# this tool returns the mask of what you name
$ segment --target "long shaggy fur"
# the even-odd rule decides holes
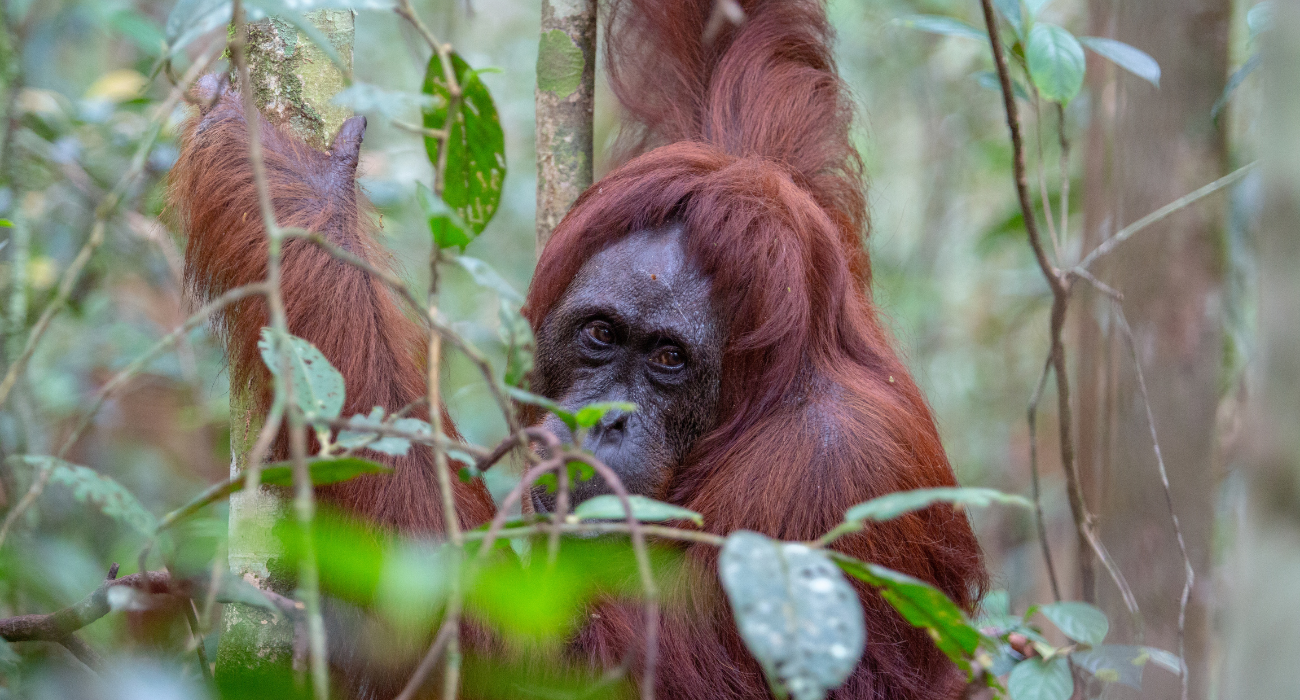
[[[401,311],[383,282],[334,258],[308,241],[286,240],[282,253],[282,288],[290,333],[312,342],[344,376],[346,388],[344,415],[367,413],[376,405],[394,412],[425,395],[422,330]],[[213,106],[190,121],[183,135],[181,155],[172,172],[169,200],[188,235],[185,270],[188,285],[195,298],[209,300],[232,288],[266,279],[268,245],[248,154],[247,128],[238,93],[223,88],[217,76],[206,76],[195,92]],[[379,247],[363,197],[356,192],[355,171],[365,118],[357,117],[345,124],[328,156],[262,122],[259,126],[270,193],[278,225],[311,230],[381,268],[388,266],[388,255]],[[394,474],[367,476],[319,490],[324,498],[374,522],[409,532],[439,532],[444,522],[431,449],[416,446],[407,457],[395,459],[371,452],[367,456],[395,467]],[[257,298],[231,306],[216,319],[227,344],[232,391],[247,391],[257,411],[265,415],[272,399],[269,374],[256,347],[261,329],[269,323],[265,300]],[[465,485],[454,479],[461,526],[474,526],[492,517],[493,503],[480,481]],[[275,448],[281,459],[287,454],[283,438]],[[420,408],[411,416],[427,419],[428,411]]]
[[[719,427],[703,439],[671,482],[671,501],[702,513],[708,530],[721,534],[744,528],[788,540],[814,539],[838,524],[849,506],[889,492],[955,484],[928,405],[893,348],[869,295],[870,268],[863,241],[867,219],[861,164],[849,138],[852,110],[830,55],[831,30],[817,0],[757,0],[741,3],[748,19],[706,44],[702,36],[715,0],[616,0],[611,3],[607,48],[612,84],[632,126],[623,145],[635,157],[585,192],[558,227],[541,257],[527,299],[526,313],[536,329],[591,254],[634,232],[682,224],[688,256],[713,283],[714,302],[731,325],[723,361]],[[769,691],[757,665],[744,649],[712,573],[715,551],[697,544],[687,554],[709,572],[695,577],[691,608],[665,615],[658,686],[664,698],[763,698]],[[840,540],[837,549],[929,581],[970,610],[987,583],[981,553],[966,517],[947,506],[935,506]],[[960,690],[962,676],[922,631],[911,627],[873,592],[863,589],[869,648],[855,672],[835,698],[948,698]],[[580,645],[592,663],[609,666],[638,641],[639,611],[611,605],[584,631]]]

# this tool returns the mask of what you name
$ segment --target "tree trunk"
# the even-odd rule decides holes
[[[1294,3],[1277,3],[1274,29],[1263,38],[1265,112],[1261,144],[1265,144],[1265,209],[1259,249],[1259,343],[1250,378],[1251,402],[1246,423],[1250,439],[1244,467],[1246,503],[1236,524],[1236,541],[1227,562],[1227,654],[1221,698],[1280,698],[1296,696],[1295,669],[1289,665],[1300,658],[1300,607],[1295,602],[1300,573],[1300,408],[1300,317],[1295,308],[1300,295],[1300,242],[1296,222],[1300,220],[1300,94],[1293,88],[1300,79],[1300,8]]]
[[[1172,498],[1198,579],[1187,610],[1186,649],[1192,698],[1205,698],[1208,665],[1210,543],[1218,478],[1214,457],[1216,416],[1223,365],[1222,289],[1224,270],[1223,197],[1218,197],[1182,210],[1123,244],[1095,273],[1124,295],[1123,308],[1133,331],[1172,488]],[[1092,33],[1116,38],[1152,54],[1164,73],[1160,89],[1090,59],[1093,103],[1086,164],[1085,251],[1130,222],[1226,173],[1225,133],[1211,120],[1210,109],[1223,90],[1228,68],[1229,0],[1185,0],[1175,3],[1091,0]],[[1085,292],[1076,315],[1079,338],[1079,463],[1090,504],[1097,511],[1101,537],[1131,584],[1144,620],[1144,631],[1132,622],[1114,585],[1105,580],[1096,581],[1100,602],[1113,623],[1109,642],[1130,643],[1137,641],[1177,652],[1179,601],[1184,581],[1184,567],[1160,480],[1144,404],[1126,341],[1110,318],[1109,300]],[[1180,682],[1169,673],[1147,672],[1142,697],[1180,697]]]
[[[536,248],[538,256],[550,235],[580,194],[593,183],[593,123],[597,22],[597,0],[541,0],[541,35],[537,65],[536,112],[537,189]]]
[[[287,22],[273,18],[248,24],[248,61],[256,102],[264,117],[276,126],[289,131],[319,150],[326,151],[342,122],[351,115],[349,111],[328,102],[344,86],[343,77],[332,60]],[[281,490],[262,487],[255,493],[238,492],[230,497],[228,556],[230,571],[262,588],[268,588],[283,595],[293,595],[286,583],[296,573],[278,571],[275,562],[282,554],[272,529],[287,513],[288,502]],[[305,658],[295,658],[294,622],[261,609],[240,604],[229,604],[224,607],[221,635],[216,659],[217,673],[229,683],[244,675],[288,670],[291,660],[296,670],[305,670]],[[243,471],[265,417],[254,412],[245,387],[231,386],[231,419],[232,477]],[[325,34],[350,71],[354,38],[354,16],[351,10],[320,10],[304,16]]]

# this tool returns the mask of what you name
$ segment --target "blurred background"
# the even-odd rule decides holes
[[[856,136],[871,179],[873,295],[934,410],[960,483],[1030,494],[1028,410],[1047,355],[1051,296],[1027,243],[1012,183],[1007,129],[986,40],[918,31],[898,19],[924,12],[984,26],[977,3],[952,0],[832,0],[839,68],[861,106]],[[1234,549],[1246,501],[1243,425],[1258,327],[1258,233],[1263,209],[1262,175],[1256,173],[1149,228],[1092,271],[1122,293],[1196,583],[1187,609],[1186,642],[1193,698],[1223,697],[1225,602],[1233,593]],[[1073,262],[1127,224],[1259,157],[1262,79],[1252,71],[1269,18],[1250,0],[1055,0],[1038,17],[1082,35],[1117,38],[1150,54],[1163,69],[1159,89],[1089,52],[1085,89],[1060,114],[1066,139],[1059,141],[1057,110],[1020,101],[1030,153],[1030,190],[1045,190],[1054,201],[1059,259]],[[109,0],[7,0],[3,79],[11,82],[0,215],[15,222],[1,256],[6,353],[12,358],[86,236],[98,197],[113,186],[145,130],[146,111],[171,89],[164,77],[148,81],[172,2]],[[124,215],[115,218],[68,311],[56,318],[0,419],[0,446],[5,454],[51,454],[97,388],[186,317],[189,310],[177,278],[184,244],[161,207],[183,109],[178,109],[148,161],[144,185],[129,192]],[[1105,295],[1076,293],[1064,334],[1070,358],[1080,477],[1100,534],[1144,613],[1141,628],[1129,619],[1115,586],[1100,568],[1092,584],[1111,621],[1113,639],[1175,650],[1183,572],[1131,354]],[[68,458],[120,480],[155,513],[167,512],[228,473],[228,388],[220,344],[200,330],[111,402]],[[534,263],[535,162],[533,105],[539,22],[537,5],[520,0],[423,0],[415,4],[431,27],[477,69],[496,100],[507,139],[508,169],[501,211],[465,254],[488,261],[518,291],[526,290]],[[71,494],[50,489],[0,553],[0,608],[6,614],[67,606],[94,588],[114,560],[132,572],[141,537],[74,504]],[[416,288],[426,286],[429,240],[414,192],[432,177],[421,139],[372,116],[360,168],[364,188],[382,214],[384,241]],[[997,588],[1007,590],[1014,610],[1052,600],[1032,515],[1009,509],[973,513]],[[357,18],[355,78],[394,91],[418,92],[428,51],[421,38],[391,13],[361,12]],[[1058,450],[1056,396],[1050,382],[1041,404],[1037,437],[1048,536],[1066,599],[1080,596],[1074,532]],[[497,297],[451,265],[443,285],[443,310],[501,366]],[[451,357],[444,395],[460,430],[474,443],[492,444],[506,432],[484,385],[463,357]],[[205,567],[226,528],[221,510],[190,525],[186,555]],[[606,87],[597,85],[596,168],[616,135],[617,113]],[[84,630],[94,644],[147,644],[108,618]],[[1171,674],[1149,672],[1144,697],[1177,697],[1178,681]],[[6,467],[0,505],[11,506],[31,477]],[[491,485],[498,496],[515,475],[493,472]],[[1069,215],[1055,206],[1068,186]]]

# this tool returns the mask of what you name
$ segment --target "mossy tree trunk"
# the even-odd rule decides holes
[[[325,152],[342,122],[352,115],[348,109],[329,104],[332,97],[344,87],[344,76],[326,54],[290,24],[275,17],[248,25],[248,60],[257,106],[267,120]],[[247,605],[233,604],[225,606],[216,662],[220,682],[238,685],[250,675],[283,674],[290,668],[305,670],[304,653],[295,654],[295,649],[306,650],[305,641],[296,646],[293,621]],[[237,493],[230,497],[228,560],[232,572],[255,585],[287,596],[294,571],[282,571],[278,563],[282,553],[272,528],[287,514],[288,500],[282,491],[264,486],[256,493]],[[245,387],[231,386],[231,420],[232,476],[243,472],[264,418],[254,410]],[[352,10],[320,10],[304,16],[326,36],[350,71],[355,31]]]
[[[541,34],[537,66],[536,115],[537,188],[536,249],[539,255],[554,229],[580,194],[593,183],[593,125],[597,24],[597,0],[543,0],[541,4]]]

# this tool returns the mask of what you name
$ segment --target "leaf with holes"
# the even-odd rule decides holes
[[[296,336],[286,336],[286,342],[295,399],[308,421],[321,419],[328,420],[339,417],[344,402],[345,392],[343,377],[314,345]],[[263,360],[273,375],[279,376],[282,370],[281,361],[276,352],[271,328],[263,328],[258,344]]]
[[[1104,640],[1109,629],[1109,621],[1102,611],[1087,603],[1076,601],[1065,601],[1043,605],[1037,609],[1049,619],[1059,630],[1072,640],[1093,646],[1100,645]]]
[[[1157,61],[1148,54],[1126,43],[1102,37],[1079,37],[1078,41],[1084,46],[1158,88],[1160,83],[1161,70]]]
[[[863,562],[839,555],[835,561],[840,568],[851,575],[879,589],[881,596],[912,625],[927,630],[938,648],[963,669],[969,668],[969,659],[979,646],[982,636],[957,605],[940,590],[918,579],[882,566]]]
[[[1007,690],[1012,700],[1069,700],[1074,691],[1074,685],[1067,659],[1061,655],[1047,661],[1037,658],[1030,658],[1016,664],[1009,676]]]
[[[1033,503],[1024,497],[988,488],[976,488],[940,487],[897,492],[878,497],[850,508],[845,515],[845,522],[860,522],[865,520],[886,521],[937,503],[945,503],[966,507],[987,507],[994,504],[1013,506],[1033,510]]]
[[[92,469],[47,456],[29,456],[20,457],[21,461],[41,471],[49,470],[49,483],[61,485],[70,489],[75,500],[95,508],[101,513],[146,535],[152,535],[158,521],[137,499],[134,495],[117,481]]]
[[[377,430],[386,427],[425,437],[432,437],[432,427],[426,422],[418,419],[402,418],[391,421],[385,424],[383,407],[375,406],[369,415],[355,414],[348,421],[349,430],[340,431],[336,443],[342,447],[349,448],[362,447],[392,456],[405,456],[412,446],[410,440],[404,437],[388,435],[380,437]]]
[[[799,700],[823,699],[827,691],[836,688],[852,673],[864,649],[866,637],[862,609],[856,593],[824,553],[801,544],[779,542],[754,532],[736,531],[728,537],[720,555],[719,573],[745,644],[762,665],[769,678]]]
[[[453,104],[441,61],[435,53],[427,67],[422,92],[440,99],[440,107],[424,112],[425,128],[440,130],[448,127],[448,112],[455,108],[451,118],[442,199],[467,223],[474,236],[481,232],[498,209],[506,170],[504,136],[491,94],[479,78],[478,72],[470,68],[460,56],[452,53],[451,61],[461,92],[461,100]],[[426,137],[425,145],[430,161],[436,169],[439,160],[439,139]]]
[[[471,226],[461,218],[460,214],[449,206],[443,199],[439,198],[422,183],[417,183],[417,197],[426,218],[434,244],[441,250],[455,247],[462,251],[476,235]]]
[[[1082,86],[1085,70],[1085,60],[1082,47],[1072,34],[1060,27],[1049,24],[1036,24],[1030,32],[1026,46],[1026,60],[1031,80],[1043,97],[1050,101],[1065,104],[1078,94]]]
[[[628,498],[632,511],[632,515],[636,520],[644,522],[661,522],[675,520],[689,520],[702,527],[704,523],[701,514],[691,510],[638,495],[632,495]],[[617,495],[603,494],[584,501],[575,508],[573,516],[580,520],[625,520],[627,516],[622,502]]]

